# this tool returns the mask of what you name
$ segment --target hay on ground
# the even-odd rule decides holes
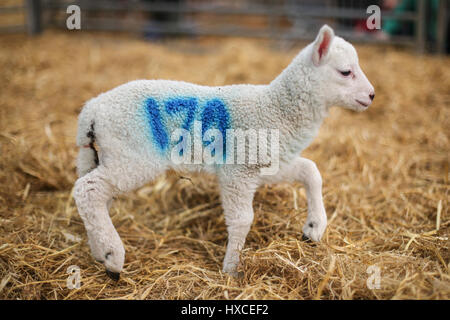
[[[300,184],[284,184],[262,187],[254,199],[255,219],[242,254],[243,278],[233,279],[220,272],[226,244],[226,230],[214,179],[192,176],[189,180],[168,174],[130,194],[117,199],[110,215],[126,247],[126,261],[121,280],[117,284],[107,277],[102,266],[90,256],[85,231],[71,195],[75,175],[75,140],[77,116],[84,102],[102,92],[131,80],[143,78],[175,79],[210,85],[241,83],[269,83],[289,62],[301,47],[283,51],[272,48],[270,43],[245,39],[180,40],[157,44],[109,34],[47,32],[36,38],[14,35],[0,37],[0,259],[0,298],[11,299],[450,299],[449,252],[449,124],[450,58],[422,56],[403,50],[384,47],[358,46],[361,64],[376,89],[376,100],[367,112],[359,114],[341,109],[333,109],[316,139],[303,154],[317,163],[324,179],[324,199],[330,224],[321,244],[301,243],[301,229],[306,217],[306,197]],[[81,268],[82,286],[76,290],[67,289],[66,270],[72,264]],[[370,289],[366,283],[372,274],[369,266],[379,267],[380,289]]]

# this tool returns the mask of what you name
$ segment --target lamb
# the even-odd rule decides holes
[[[360,68],[356,51],[350,43],[335,35],[333,29],[325,24],[320,30],[315,40],[303,49],[293,60],[285,70],[268,85],[238,85],[211,87],[176,81],[160,80],[140,80],[129,82],[88,101],[79,116],[77,142],[80,149],[77,161],[77,170],[79,177],[74,186],[74,199],[88,235],[88,241],[93,257],[105,266],[107,274],[112,278],[118,280],[124,264],[125,250],[119,235],[113,225],[108,212],[113,196],[133,190],[151,181],[168,169],[208,172],[217,175],[228,234],[228,240],[222,271],[236,277],[240,251],[243,247],[254,217],[252,201],[257,188],[262,185],[280,182],[301,182],[306,188],[308,212],[306,222],[303,228],[303,240],[320,241],[327,225],[327,217],[322,198],[322,178],[314,162],[299,156],[316,135],[331,106],[341,106],[358,112],[366,110],[374,98],[374,89]],[[276,155],[278,164],[276,174],[262,174],[261,168],[265,165],[246,162],[238,164],[225,162],[208,164],[200,162],[186,164],[173,161],[171,156],[189,151],[191,145],[182,144],[184,148],[173,150],[185,137],[174,138],[171,133],[180,129],[187,133],[200,130],[203,135],[210,128],[223,137],[223,141],[217,140],[216,147],[222,144],[225,150],[230,143],[227,138],[228,130],[235,129],[248,130],[265,128],[276,129],[279,136],[271,134],[272,155]],[[200,129],[194,128],[199,121],[204,126]]]

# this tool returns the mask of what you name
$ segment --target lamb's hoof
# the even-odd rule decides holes
[[[225,273],[229,274],[228,275],[234,278],[238,279],[242,279],[244,276],[244,272],[242,271],[229,271]]]
[[[225,273],[234,278],[243,278],[244,276],[244,272],[242,271],[237,271],[237,264],[235,265],[229,265],[226,269],[225,267],[221,270]]]
[[[106,273],[109,277],[115,281],[118,281],[120,277],[120,273],[110,271],[107,269],[106,268]]]
[[[304,241],[308,243],[312,243],[311,239],[303,234],[302,235],[302,241]]]

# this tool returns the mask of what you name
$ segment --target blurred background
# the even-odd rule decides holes
[[[0,0],[0,299],[450,299],[450,217],[449,213],[450,105],[450,58],[448,54],[448,0],[355,1],[343,0],[247,0],[97,1],[29,0]],[[77,118],[85,102],[103,92],[135,79],[173,79],[211,86],[241,83],[266,84],[273,80],[317,33],[324,22],[355,45],[362,69],[376,89],[376,99],[363,114],[332,107],[316,138],[302,154],[316,163],[323,177],[323,196],[329,223],[321,243],[309,244],[301,241],[301,230],[307,216],[307,202],[304,187],[299,183],[262,186],[254,197],[255,220],[242,253],[240,270],[245,271],[242,279],[232,279],[220,272],[227,236],[217,184],[213,177],[167,173],[135,191],[116,198],[109,214],[126,248],[125,266],[118,284],[106,277],[103,266],[91,257],[84,227],[72,197],[72,189],[77,177],[75,169]],[[81,289],[72,290],[66,286],[67,269],[72,264],[81,269]],[[381,30],[367,29],[368,5],[378,5],[381,10]],[[80,29],[67,29],[67,20],[76,12],[67,10],[73,3],[80,7]],[[370,289],[367,284],[371,265],[380,268],[380,289]]]
[[[202,35],[219,36],[241,36],[285,40],[312,39],[320,26],[326,22],[336,29],[338,34],[352,41],[387,43],[413,46],[419,51],[448,52],[448,9],[447,0],[256,0],[100,0],[93,1],[85,0],[75,1],[67,0],[2,0],[0,7],[0,32],[27,32],[32,35],[37,34],[48,28],[66,28],[67,10],[68,6],[74,4],[81,8],[81,30],[126,31],[142,34],[147,38],[152,39],[175,36],[193,37]],[[366,8],[375,5],[381,10],[382,28],[370,30],[365,22],[374,11],[367,12]]]

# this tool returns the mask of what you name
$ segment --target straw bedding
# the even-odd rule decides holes
[[[220,271],[226,243],[226,230],[215,180],[209,177],[185,176],[170,172],[136,191],[116,199],[110,215],[126,247],[125,270],[117,283],[107,277],[102,266],[90,256],[85,233],[71,194],[75,179],[75,140],[77,116],[84,102],[99,93],[131,80],[142,78],[165,78],[211,85],[239,83],[267,83],[285,67],[301,47],[281,51],[267,42],[244,39],[175,40],[157,44],[118,35],[48,32],[36,38],[14,35],[0,37],[0,238],[0,298],[7,299],[450,299],[449,251],[450,221],[448,213],[449,193],[450,59],[418,55],[406,50],[385,47],[357,46],[363,70],[376,88],[376,100],[368,111],[360,114],[340,109],[333,109],[316,139],[303,154],[317,163],[324,179],[324,200],[330,222],[322,243],[312,244],[301,242],[301,228],[306,217],[305,193],[300,184],[267,186],[260,189],[254,199],[255,220],[242,253],[242,278],[231,278]],[[82,288],[73,290],[66,287],[66,270],[71,264],[81,267]],[[372,265],[380,269],[380,289],[370,289],[367,283]]]

